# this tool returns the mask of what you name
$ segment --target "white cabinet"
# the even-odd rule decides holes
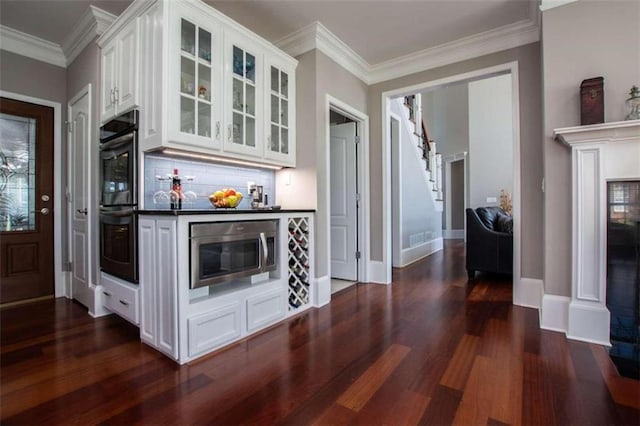
[[[263,53],[252,43],[250,39],[234,32],[227,32],[225,40],[225,77],[224,84],[226,92],[225,101],[225,115],[226,135],[224,143],[224,151],[260,158],[262,154],[263,138],[260,130],[264,119],[263,96],[264,88],[262,67]]]
[[[101,107],[100,114],[101,122],[105,122],[117,115],[138,105],[139,52],[138,43],[138,23],[137,18],[126,25],[110,40],[102,46],[101,57]]]
[[[203,354],[241,337],[242,333],[241,305],[237,301],[202,314],[196,315],[187,320],[189,340],[188,344],[189,352],[188,357],[194,357]]]
[[[269,291],[248,297],[246,301],[247,305],[247,331],[250,333],[272,324],[285,316],[285,300],[284,293],[280,288]]]
[[[141,218],[139,222],[140,258],[140,273],[141,315],[140,324],[141,338],[144,342],[157,349],[174,359],[178,360],[178,336],[177,327],[178,323],[177,300],[177,254],[176,221],[172,219],[153,219]]]
[[[265,95],[265,101],[266,141],[264,153],[265,158],[271,159],[281,164],[294,166],[296,157],[295,130],[295,69],[282,61],[272,59],[266,60],[265,73],[267,81]]]
[[[183,7],[179,2],[172,6],[174,11],[170,19],[170,46],[169,59],[170,69],[168,81],[169,105],[169,140],[214,150],[220,148],[222,119],[221,114],[223,96],[222,91],[222,35],[219,23],[208,19],[201,13],[191,8]]]
[[[100,281],[102,288],[102,298],[104,307],[124,318],[136,325],[139,325],[139,313],[138,290],[137,286],[129,283],[107,274],[101,272]]]

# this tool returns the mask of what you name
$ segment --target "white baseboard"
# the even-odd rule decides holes
[[[568,329],[568,316],[570,300],[569,297],[553,295],[544,295],[542,298],[542,305],[539,312],[540,324],[540,328],[542,329],[566,333]]]
[[[373,261],[373,260],[369,262],[369,272],[368,276],[371,283],[387,284],[391,284],[390,268],[386,268],[386,264],[381,261]]]
[[[514,284],[514,304],[519,306],[528,307],[539,309],[541,308],[544,291],[543,280],[521,277],[518,285]]]
[[[573,301],[569,304],[568,311],[568,318],[567,337],[571,339],[594,343],[607,346],[611,346],[610,341],[610,313],[606,307],[600,306],[595,306],[589,303],[585,303],[577,301]]]
[[[315,290],[312,294],[313,305],[316,307],[321,307],[329,303],[331,299],[331,280],[329,276],[325,275],[326,276],[319,277],[315,279]]]
[[[442,231],[443,233],[443,239],[464,239],[465,237],[465,233],[464,229],[461,229],[451,230],[446,229]]]
[[[400,266],[404,267],[428,256],[435,252],[443,249],[443,238],[437,238],[413,247],[401,250],[400,257]]]

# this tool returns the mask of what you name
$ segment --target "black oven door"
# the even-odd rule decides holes
[[[102,271],[109,274],[123,279],[133,283],[138,283],[137,240],[137,215],[135,210],[131,208],[123,209],[101,209],[100,214],[100,267]]]
[[[136,147],[135,141],[136,135],[135,131],[119,137],[101,145],[100,150],[100,162],[102,182],[102,186],[101,205],[105,207],[114,206],[129,206],[137,204]]]

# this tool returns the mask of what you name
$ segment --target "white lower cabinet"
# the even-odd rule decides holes
[[[139,325],[139,316],[138,289],[136,285],[128,283],[117,278],[101,272],[101,278],[103,302],[104,307],[133,323]]]
[[[177,304],[177,290],[176,221],[172,219],[153,219],[141,218],[139,222],[140,258],[140,287],[142,311],[140,326],[141,340],[174,359],[178,360]]]
[[[240,303],[234,303],[215,309],[209,312],[193,316],[187,320],[189,339],[188,345],[189,351],[189,357],[194,357],[212,350],[236,339],[242,336],[242,315]]]
[[[272,324],[285,316],[285,302],[284,293],[280,288],[253,296],[248,297],[246,301],[247,311],[247,331],[252,332]]]

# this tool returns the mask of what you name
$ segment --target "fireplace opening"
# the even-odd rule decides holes
[[[607,307],[611,314],[610,331],[611,348],[609,354],[621,375],[636,379],[640,379],[640,276],[640,181],[612,181],[607,184]]]

